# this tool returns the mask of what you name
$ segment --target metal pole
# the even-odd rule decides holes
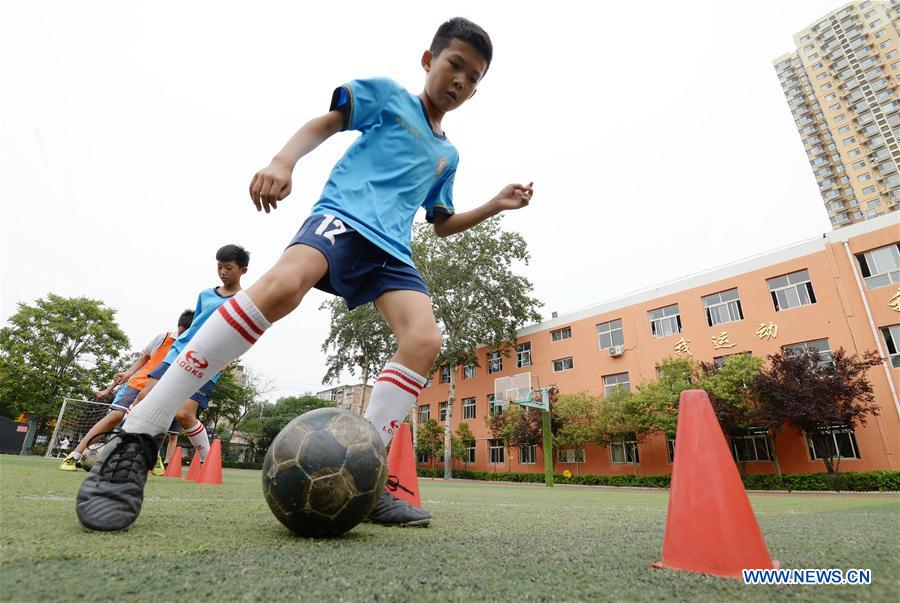
[[[62,403],[60,411],[58,416],[55,427],[46,451],[45,455],[46,459],[52,457],[51,452],[55,446],[62,419],[67,402],[65,398]]]
[[[547,410],[542,410],[542,426],[545,476],[545,485],[548,487],[554,487],[553,474],[552,436],[551,429],[551,413]],[[549,388],[541,390],[542,401],[549,409]]]

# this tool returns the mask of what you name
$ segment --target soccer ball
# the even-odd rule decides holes
[[[306,413],[294,419],[276,436],[265,457],[262,480],[265,498],[272,512],[280,522],[297,534],[308,537],[335,537],[351,529],[368,516],[385,487],[387,476],[387,463],[384,445],[374,426],[362,417],[336,408],[321,408]]]
[[[81,467],[86,471],[90,471],[98,459],[102,452],[105,445],[105,442],[91,444],[87,447],[81,457],[80,462]]]

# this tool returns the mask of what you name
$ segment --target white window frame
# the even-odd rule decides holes
[[[444,401],[445,402],[439,402],[439,422],[443,423],[446,421],[448,405],[448,402]]]
[[[738,436],[730,436],[729,441],[733,457],[736,462],[772,462],[772,456],[767,435],[759,435],[750,434]],[[738,442],[743,442],[744,446],[742,450],[747,453],[748,458],[742,459],[739,450]],[[761,458],[761,452],[763,453]]]
[[[563,358],[552,361],[553,365],[553,372],[561,372],[574,369],[574,364],[573,357],[569,357]]]
[[[895,368],[900,368],[900,324],[896,325],[889,325],[881,328],[882,335],[884,339],[888,353],[890,365]]]
[[[537,447],[536,445],[527,445],[519,448],[519,464],[537,464],[537,455],[536,451]]]
[[[833,366],[832,354],[828,338],[821,338],[823,339],[811,340],[784,345],[782,349],[785,354],[790,353],[801,353],[806,350],[811,349],[815,349],[819,351],[819,361],[818,365],[820,368]],[[812,344],[819,344],[824,341],[824,346]]]
[[[424,464],[429,462],[430,458],[428,454],[424,453],[421,453],[417,454],[417,464]]]
[[[441,365],[440,370],[440,382],[441,384],[450,382],[451,369],[450,369],[449,365]]]
[[[495,402],[495,394],[492,393],[487,395],[488,403],[488,410],[489,416],[495,416],[503,413],[503,406],[499,403]]]
[[[640,462],[639,453],[636,438],[629,438],[609,443],[611,464],[632,464],[632,460],[631,455],[634,454],[634,460],[639,466]]]
[[[464,365],[463,375],[463,379],[470,379],[476,377],[476,367],[474,364]]]
[[[571,338],[571,327],[567,326],[556,330],[551,331],[551,341],[555,342]]]
[[[873,249],[856,255],[857,261],[867,289],[875,289],[900,282],[900,243],[893,244]],[[880,263],[876,255],[882,256]],[[888,264],[882,266],[878,264]]]
[[[667,449],[667,460],[668,464],[673,464],[674,460],[675,448],[675,438],[670,438],[666,437]]]
[[[476,463],[476,445],[468,446],[466,450],[467,458],[467,463]]]
[[[578,449],[566,448],[557,450],[557,462],[560,464],[583,464],[586,460],[586,454],[584,449]]]
[[[832,437],[832,441],[835,447],[836,453],[833,459],[848,460],[860,460],[861,457],[854,430],[849,428],[839,428],[827,431]],[[808,452],[811,461],[823,460],[823,456],[819,456],[819,451],[815,450],[815,446],[812,439],[807,432],[806,436]],[[841,456],[840,449],[838,442],[838,436],[847,436],[847,441],[855,456]]]
[[[532,364],[531,346],[531,342],[524,342],[516,345],[516,365],[518,369]]]
[[[662,338],[678,334],[682,332],[682,325],[678,303],[648,311],[648,318],[650,322],[651,330],[651,334],[654,339]]]
[[[490,374],[502,372],[502,356],[500,351],[495,351],[491,352],[488,352],[487,356],[488,372]]]
[[[598,339],[601,350],[614,346],[624,346],[624,334],[622,326],[622,319],[616,319],[597,324]],[[603,342],[606,338],[606,343]]]
[[[709,327],[721,324],[743,320],[744,316],[738,290],[737,288],[726,290],[702,297]],[[723,320],[722,314],[726,315]],[[722,298],[727,295],[727,299]]]
[[[469,397],[467,398],[463,398],[463,419],[465,420],[476,419],[476,397]]]
[[[425,405],[419,405],[419,423],[423,424],[430,420],[430,411],[431,407],[430,403]]]
[[[503,440],[498,438],[498,439],[488,439],[489,459],[489,464],[495,465],[505,463],[505,445],[503,444]]]
[[[767,279],[769,289],[774,308],[776,312],[814,304],[817,302],[808,269],[803,270]],[[787,284],[775,286],[774,281],[786,278]],[[782,298],[784,303],[780,302],[778,298]],[[796,299],[796,304],[791,300]],[[804,302],[804,294],[807,301]],[[790,297],[793,292],[794,298]]]
[[[630,392],[630,377],[628,372],[624,372],[622,373],[617,373],[603,376],[604,396],[609,396],[612,391],[618,388],[623,387]],[[617,380],[613,383],[609,383],[608,380],[612,378],[620,378],[624,375],[625,377],[625,381]]]

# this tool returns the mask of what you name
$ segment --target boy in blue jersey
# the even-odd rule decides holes
[[[209,450],[209,441],[205,426],[197,418],[198,411],[208,408],[212,389],[220,377],[218,372],[210,376],[205,366],[191,354],[179,359],[179,354],[213,313],[223,304],[241,290],[240,278],[246,273],[249,263],[249,253],[239,245],[230,244],[220,248],[216,253],[217,269],[222,285],[201,291],[189,327],[175,340],[165,358],[147,377],[147,384],[137,397],[131,409],[132,413],[174,363],[183,370],[194,371],[201,379],[205,378],[205,383],[190,396],[178,409],[169,427],[170,444],[167,450],[166,465],[170,459],[173,451],[172,436],[177,436],[183,428],[203,463]]]
[[[416,96],[386,77],[353,81],[334,90],[329,111],[301,126],[267,167],[256,173],[250,185],[250,195],[257,209],[268,213],[291,192],[291,173],[297,161],[335,133],[350,129],[362,132],[333,169],[318,202],[275,266],[248,290],[240,292],[211,317],[181,353],[177,362],[202,362],[207,371],[217,371],[248,350],[272,323],[291,313],[312,286],[341,296],[350,308],[373,301],[397,338],[398,350],[376,380],[366,414],[387,444],[415,401],[441,348],[441,334],[435,322],[428,290],[412,261],[409,243],[414,215],[421,206],[438,236],[447,236],[467,229],[500,212],[527,206],[532,196],[532,185],[510,184],[483,205],[456,214],[452,193],[459,155],[442,130],[443,117],[473,96],[492,59],[492,44],[486,31],[466,19],[455,18],[441,25],[420,61],[425,72],[424,90]],[[136,519],[142,503],[146,460],[154,457],[164,431],[183,398],[205,379],[188,371],[170,371],[126,421],[118,442],[83,484],[78,496],[79,519],[88,528],[103,530],[124,529]],[[395,525],[428,525],[431,514],[385,492],[368,519],[373,522]],[[133,467],[125,479],[113,469]]]

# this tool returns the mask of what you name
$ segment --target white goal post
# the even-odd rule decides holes
[[[52,435],[46,449],[45,457],[57,456],[53,452],[62,452],[59,448],[59,444],[65,440],[69,440],[65,453],[70,452],[87,433],[99,419],[106,415],[109,408],[109,403],[72,399],[63,400]]]

